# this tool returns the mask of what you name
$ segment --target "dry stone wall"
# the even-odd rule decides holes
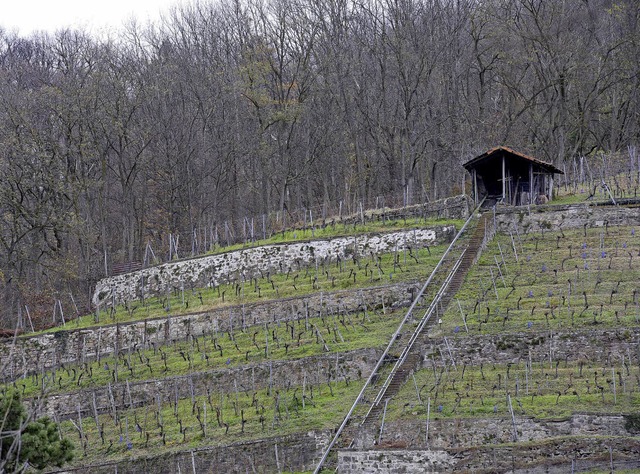
[[[256,247],[181,261],[172,262],[125,274],[106,278],[97,283],[92,302],[98,308],[134,300],[144,296],[165,294],[173,289],[205,287],[214,287],[220,284],[235,281],[245,281],[269,273],[278,273],[296,270],[307,265],[323,262],[342,260],[408,248],[420,248],[451,241],[455,235],[455,226],[451,225],[403,231],[377,235],[364,235],[306,242]]]
[[[530,359],[534,362],[553,360],[571,363],[582,360],[586,362],[600,364],[621,363],[625,360],[640,364],[640,328],[612,328],[610,329],[597,329],[553,331],[543,331],[532,330],[527,332],[451,337],[445,342],[442,336],[428,335],[423,338],[421,348],[424,366],[430,366],[434,363],[439,366],[443,364],[440,353],[447,353],[447,345],[458,364],[478,365],[483,364],[512,364],[525,363]]]
[[[420,472],[425,473],[448,472],[455,464],[455,458],[446,451],[422,450],[378,450],[376,451],[343,451],[338,453],[338,473],[354,473],[401,474]]]
[[[524,232],[534,232],[572,228],[592,228],[609,226],[632,225],[640,225],[640,208],[635,208],[616,206],[598,206],[583,204],[558,206],[509,209],[498,211],[495,215],[497,230],[501,232],[515,231]]]
[[[457,447],[444,450],[437,448],[428,451],[416,449],[410,450],[382,449],[366,451],[343,451],[338,454],[338,473],[343,474],[404,474],[418,472],[472,472],[480,474],[510,473],[515,474],[543,474],[577,472],[613,472],[619,470],[640,468],[640,439],[615,435],[610,437],[593,437],[573,436],[561,438],[552,438],[536,443],[516,443],[499,446],[489,444]],[[444,468],[434,469],[433,460],[443,460]]]
[[[513,442],[513,421],[508,415],[483,418],[439,418],[432,414],[429,425],[429,449],[446,450],[475,446],[494,445]],[[576,436],[634,436],[638,433],[627,431],[624,415],[607,415],[579,413],[563,419],[538,419],[527,416],[514,415],[519,442],[538,442],[554,438]],[[410,448],[425,448],[426,417],[419,420],[386,421],[381,445],[400,445]]]

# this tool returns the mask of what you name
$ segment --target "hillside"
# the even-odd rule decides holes
[[[499,230],[436,327],[422,335],[422,367],[411,376],[398,395],[389,402],[383,428],[376,424],[374,450],[388,449],[380,458],[393,465],[411,466],[410,455],[426,448],[446,455],[420,461],[448,470],[472,470],[476,472],[577,472],[594,469],[610,470],[639,469],[640,350],[640,315],[638,296],[640,241],[636,235],[640,215],[636,209],[555,206],[545,211],[505,210],[494,217]],[[352,473],[372,465],[373,454],[342,453],[341,467],[353,466]],[[395,447],[407,450],[391,455]]]
[[[62,431],[77,443],[75,466],[80,470],[98,470],[118,463],[120,469],[140,470],[139,462],[156,463],[158,472],[177,465],[182,454],[201,449],[207,463],[216,458],[216,449],[244,451],[252,446],[270,445],[267,456],[262,447],[251,461],[269,471],[274,470],[273,452],[280,446],[282,463],[294,471],[313,464],[317,449],[329,430],[344,416],[344,406],[334,401],[354,399],[361,379],[367,375],[416,292],[418,283],[431,271],[462,221],[427,218],[427,214],[446,215],[436,208],[404,209],[401,219],[391,219],[393,212],[367,217],[369,221],[315,230],[325,240],[280,241],[150,268],[137,273],[146,282],[145,271],[176,277],[153,296],[152,288],[131,298],[119,297],[119,303],[41,333],[25,335],[0,347],[3,354],[2,375],[26,397],[38,403],[39,411],[61,422]],[[216,268],[219,283],[200,285],[195,281],[186,284],[186,275],[213,257],[242,264],[241,270]],[[303,442],[299,455],[286,454],[293,442]],[[264,266],[267,254],[275,258],[272,269]],[[167,270],[177,265],[187,271],[180,274]],[[139,278],[134,272],[116,279]]]
[[[283,241],[218,254],[224,261],[244,261],[243,270],[231,269],[227,278],[218,266],[216,284],[193,277],[210,256],[149,268],[146,274],[173,275],[129,296],[107,280],[102,287],[112,289],[101,311],[42,333],[22,336],[2,345],[4,380],[61,423],[61,431],[76,443],[76,459],[64,472],[141,472],[191,471],[198,472],[295,472],[314,469],[353,402],[360,400],[324,466],[360,473],[375,466],[384,473],[403,468],[488,472],[535,469],[639,469],[640,321],[637,281],[640,274],[640,234],[635,235],[640,216],[635,208],[580,205],[489,210],[470,217],[457,243],[448,245],[465,221],[408,217],[391,220],[371,215],[361,228],[349,226],[323,240]],[[389,387],[383,390],[385,378],[416,329],[415,342]],[[147,278],[140,272],[117,277],[120,287],[140,288]],[[387,353],[366,391],[360,392],[387,346]],[[257,265],[265,265],[265,255],[277,256],[270,267],[252,266],[251,252],[258,252]],[[477,256],[468,255],[476,234],[480,237]],[[382,394],[376,408],[372,404],[379,390]]]

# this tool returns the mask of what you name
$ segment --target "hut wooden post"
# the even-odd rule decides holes
[[[529,204],[534,204],[534,179],[533,164],[529,162]]]
[[[506,161],[504,155],[502,157],[502,199],[503,203],[506,197]]]
[[[477,173],[475,169],[473,169],[472,172],[472,180],[473,192],[474,204],[477,206],[479,199],[479,194],[477,184]]]

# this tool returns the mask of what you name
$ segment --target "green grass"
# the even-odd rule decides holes
[[[374,257],[369,256],[354,260],[344,261],[340,264],[334,263],[304,268],[294,272],[271,275],[236,284],[222,284],[215,288],[187,289],[183,292],[175,291],[168,297],[157,297],[140,300],[116,307],[114,311],[102,312],[98,315],[86,315],[69,322],[65,325],[49,329],[40,333],[54,332],[64,330],[94,327],[104,324],[124,323],[151,318],[164,317],[169,313],[174,316],[196,312],[204,312],[225,306],[255,303],[266,300],[305,296],[315,293],[357,289],[386,284],[424,280],[435,266],[448,246],[444,244],[431,247],[408,251],[402,251],[387,253]]]
[[[47,372],[44,387],[48,394],[63,393],[90,388],[103,387],[110,383],[129,381],[133,382],[225,368],[229,368],[272,360],[292,360],[328,353],[342,353],[359,349],[383,346],[387,342],[405,313],[405,309],[393,312],[368,312],[355,315],[337,315],[318,317],[265,326],[250,326],[244,330],[236,330],[232,332],[214,332],[186,341],[180,341],[146,350],[137,349],[120,355],[117,359],[113,356],[103,357],[98,361],[68,365],[64,368]],[[43,392],[42,374],[35,374],[14,383],[25,397],[34,397]]]
[[[518,236],[498,235],[485,251],[477,265],[468,274],[462,289],[458,293],[453,304],[449,306],[441,326],[443,333],[464,337],[464,315],[470,334],[494,334],[517,331],[564,330],[586,328],[627,328],[640,326],[640,232],[636,235],[634,227],[610,227],[590,229],[573,229],[562,232],[546,232]]]
[[[347,224],[336,221],[324,226],[319,226],[291,229],[276,233],[265,239],[249,240],[245,243],[240,243],[214,249],[204,255],[212,255],[266,245],[293,243],[358,235],[386,233],[405,230],[425,228],[438,225],[454,225],[459,229],[465,220],[451,219],[441,219],[431,218],[427,219],[415,217],[416,218],[375,220],[364,223]]]
[[[119,411],[115,417],[113,413],[95,418],[61,422],[61,432],[77,444],[76,460],[71,464],[78,465],[144,456],[200,447],[223,445],[235,442],[307,431],[333,428],[342,420],[359,391],[360,384],[330,381],[324,384],[289,387],[276,387],[271,390],[218,392],[213,389],[209,394],[167,403],[151,400],[145,407]]]
[[[610,202],[611,198],[609,191],[612,193],[615,199],[630,198],[636,198],[640,196],[640,174],[634,176],[628,173],[621,173],[613,176],[608,176],[605,180],[609,190],[606,189],[602,186],[602,181],[601,177],[592,183],[579,183],[572,185],[561,185],[556,188],[556,195],[550,204],[568,204],[596,202]]]

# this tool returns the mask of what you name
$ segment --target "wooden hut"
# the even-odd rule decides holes
[[[465,163],[464,167],[471,175],[474,202],[478,203],[484,197],[510,205],[521,205],[543,203],[553,198],[553,180],[554,174],[564,174],[561,170],[551,164],[515,151],[507,147],[501,146],[489,150]]]

